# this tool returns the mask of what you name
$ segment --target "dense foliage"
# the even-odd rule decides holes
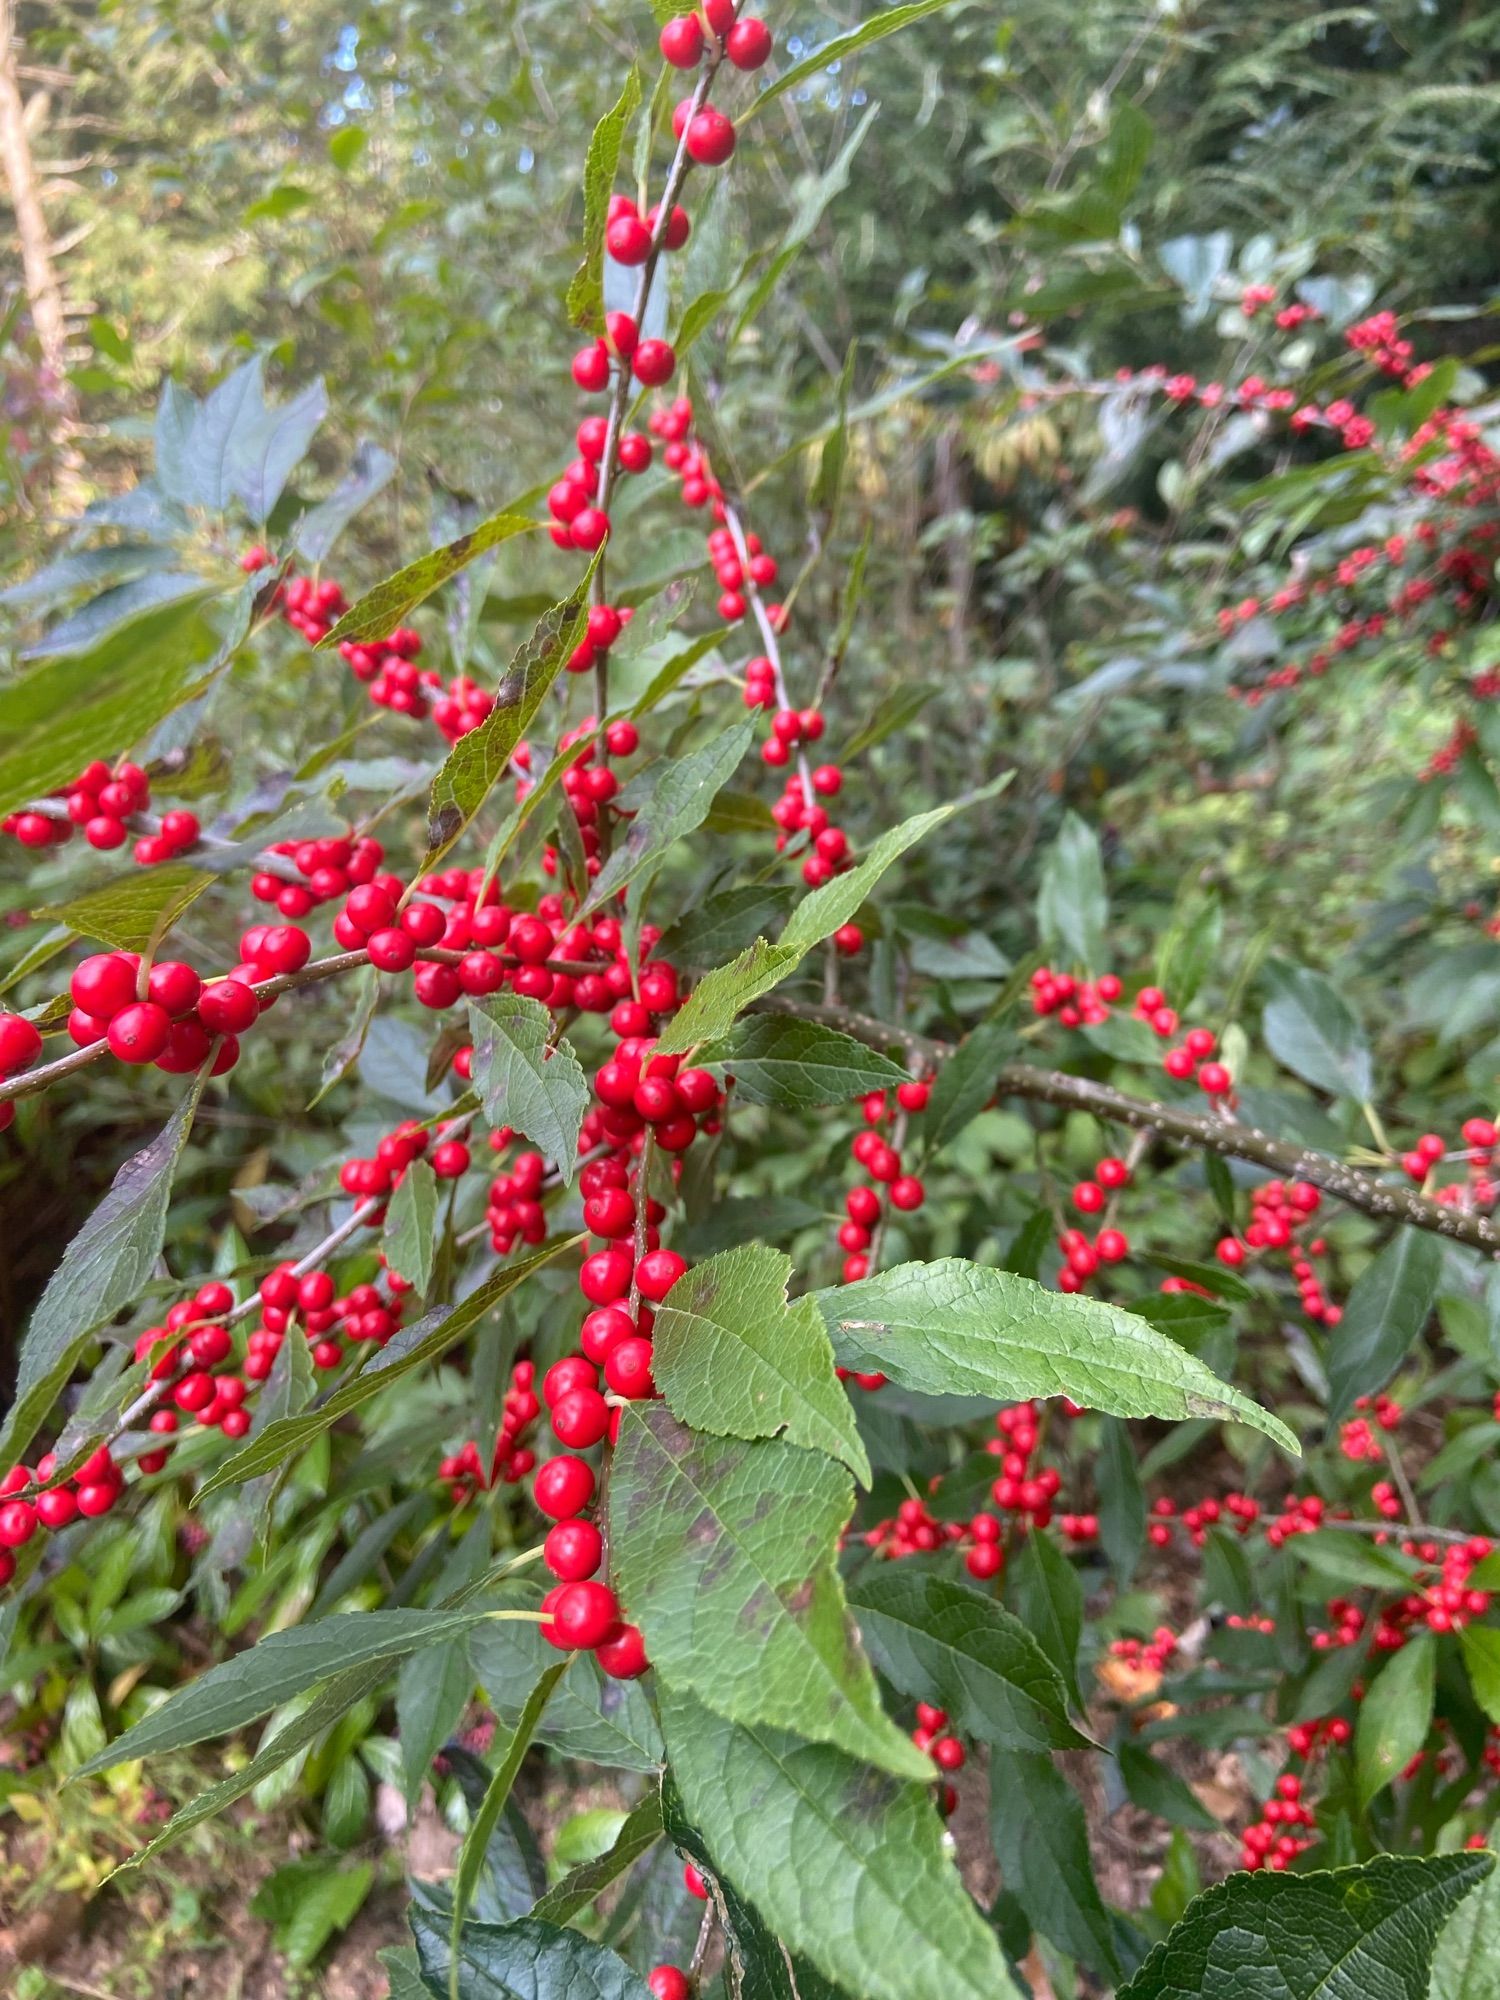
[[[989,7],[967,0],[794,16],[394,4],[208,10],[180,4],[16,8],[6,176],[28,259],[5,329],[9,653],[0,696],[0,1201],[9,1395],[0,1445],[0,1681],[12,1744],[0,1810],[50,1856],[17,1903],[138,1883],[239,1825],[296,1827],[254,1906],[303,1969],[366,1904],[397,1828],[430,1797],[460,1844],[438,1878],[416,1872],[392,1992],[496,1996],[1330,1996],[1486,2000],[1500,1981],[1500,1923],[1487,1845],[1500,1769],[1500,1239],[1496,1075],[1500,449],[1486,326],[1498,28],[1466,8]]]

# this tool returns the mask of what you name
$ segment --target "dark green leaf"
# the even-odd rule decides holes
[[[1287,1068],[1318,1089],[1362,1103],[1369,1100],[1373,1085],[1372,1059],[1363,1031],[1339,988],[1321,973],[1272,961],[1262,973],[1271,995],[1263,1012],[1263,1033],[1268,1050]]]
[[[702,824],[715,797],[743,759],[755,732],[754,719],[746,717],[700,748],[685,755],[658,760],[632,779],[617,801],[621,809],[634,815],[590,889],[581,917],[609,902],[640,870]]]
[[[1084,1608],[1083,1590],[1075,1568],[1050,1536],[1027,1535],[1017,1557],[1007,1568],[1007,1588],[1017,1614],[1060,1672],[1076,1705],[1079,1700],[1076,1665]]]
[[[489,1847],[542,1714],[556,1686],[572,1664],[566,1655],[542,1673],[529,1693],[472,1820],[461,1849],[454,1878],[450,1949],[455,1961],[461,1958],[460,1934],[485,1865]],[[565,1915],[550,1920],[560,1923],[568,1921]]]
[[[1145,1539],[1146,1505],[1129,1434],[1124,1424],[1116,1419],[1105,1421],[1098,1467],[1100,1540],[1120,1588],[1126,1588],[1134,1574]]]
[[[1002,1748],[1027,1751],[1079,1747],[1089,1742],[1067,1719],[1068,1694],[1058,1668],[1023,1623],[984,1594],[909,1561],[871,1566],[849,1587],[849,1602],[876,1668],[901,1692],[947,1710],[954,1730]]]
[[[555,1924],[566,1924],[595,1901],[604,1889],[636,1863],[662,1836],[662,1801],[654,1788],[631,1810],[607,1852],[581,1864],[538,1901],[532,1914],[539,1920]]]
[[[869,1092],[890,1088],[906,1080],[908,1073],[902,1066],[840,1031],[797,1017],[767,1013],[739,1022],[726,1044],[705,1052],[704,1060],[721,1066],[734,1077],[736,1095],[748,1102],[792,1109],[811,1109],[845,1102]]]
[[[1119,1743],[1116,1754],[1125,1791],[1134,1804],[1173,1825],[1195,1831],[1218,1832],[1222,1823],[1204,1808],[1186,1782],[1145,1748],[1127,1739]]]
[[[703,1837],[716,1875],[749,1899],[777,1939],[842,1988],[867,2000],[1018,2000],[993,1934],[977,1912],[944,1850],[941,1825],[924,1786],[894,1779],[825,1744],[810,1744],[768,1726],[742,1727],[713,1714],[690,1696],[668,1687],[661,1701],[671,1769],[686,1815]]]
[[[1436,1665],[1435,1639],[1430,1632],[1421,1633],[1388,1659],[1366,1692],[1360,1708],[1355,1745],[1359,1796],[1364,1806],[1399,1775],[1425,1743],[1433,1718]]]
[[[1440,1240],[1428,1231],[1402,1227],[1357,1278],[1343,1306],[1342,1318],[1328,1341],[1329,1419],[1336,1422],[1347,1415],[1359,1395],[1374,1395],[1385,1386],[1420,1337],[1434,1303],[1441,1274],[1442,1252]]]
[[[411,1283],[420,1297],[427,1294],[436,1258],[436,1240],[439,1215],[439,1186],[435,1175],[425,1160],[416,1159],[406,1169],[388,1204],[382,1247],[390,1268]]]
[[[1068,962],[1096,972],[1105,964],[1104,936],[1108,920],[1108,905],[1099,840],[1093,829],[1077,815],[1069,811],[1044,863],[1037,903],[1037,923],[1043,943],[1058,950]]]
[[[1057,1947],[1110,1981],[1122,1975],[1111,1922],[1094,1879],[1082,1803],[1047,1755],[992,1751],[990,1765],[991,1830],[1005,1888],[1017,1899],[1033,1927]]]
[[[986,1020],[964,1038],[938,1068],[920,1130],[927,1155],[936,1154],[949,1140],[957,1136],[994,1098],[999,1070],[1014,1048],[1014,1031],[1006,1020]]]
[[[1199,1897],[1120,1993],[1119,2000],[1281,2000],[1427,2000],[1433,1950],[1439,1929],[1459,1903],[1491,1874],[1493,1855],[1469,1852],[1426,1859],[1382,1855],[1362,1866],[1308,1874],[1238,1873]]]
[[[455,1966],[449,1938],[432,1913],[415,1904],[410,1915],[422,1977],[428,1993],[442,2000],[560,2000],[653,2000],[647,1985],[615,1953],[573,1931],[528,1917],[506,1925],[471,1923],[464,1925]]]
[[[590,1102],[589,1085],[576,1055],[565,1038],[556,1037],[551,1015],[543,1003],[512,992],[502,992],[470,1003],[473,1081],[482,1098],[485,1118],[492,1128],[507,1126],[528,1138],[556,1162],[565,1183],[570,1185],[576,1165],[578,1136]]]

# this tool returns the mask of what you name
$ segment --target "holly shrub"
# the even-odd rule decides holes
[[[1481,2000],[1500,1978],[1500,1909],[1485,1846],[1500,1768],[1500,1240],[1492,888],[1500,677],[1493,611],[1500,466],[1482,359],[1443,351],[1443,323],[1229,229],[1161,244],[1146,285],[1163,354],[1102,363],[1047,324],[1138,278],[1125,217],[1151,138],[1129,101],[1017,226],[1051,245],[996,332],[971,323],[871,384],[852,350],[812,430],[771,452],[732,377],[754,323],[851,170],[843,154],[768,258],[726,259],[722,209],[772,121],[944,1],[881,8],[812,50],[728,0],[665,19],[586,145],[572,353],[533,350],[551,440],[548,477],[495,512],[452,498],[447,540],[372,583],[334,545],[393,479],[382,447],[312,447],[328,405],[318,382],[268,398],[264,357],[159,399],[154,473],[93,503],[6,600],[32,630],[0,698],[0,806],[13,926],[0,1019],[0,1117],[12,1200],[60,1129],[84,1160],[155,1120],[37,1287],[0,1442],[0,1650],[34,1815],[52,1767],[74,1797],[124,1770],[141,1798],[127,1872],[244,1798],[298,1801],[319,1849],[275,1878],[274,1920],[316,1897],[313,1951],[361,1903],[376,1789],[435,1793],[463,1840],[451,1875],[410,1885],[411,1945],[388,1958],[399,1995],[997,2000],[1034,1990],[1144,2000]],[[898,410],[956,409],[995,501],[983,585],[995,612],[1042,589],[1067,672],[953,656],[937,617],[900,643],[865,629],[871,537],[857,522]],[[527,1759],[612,1773],[605,1835],[542,1866]],[[1113,1908],[1094,1873],[1100,1817],[1125,1812],[1153,1890]],[[1313,805],[1367,766],[1378,780],[1330,830]],[[1091,812],[1091,758],[1112,768],[1112,817]]]

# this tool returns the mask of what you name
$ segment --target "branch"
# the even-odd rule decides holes
[[[1018,1097],[1089,1112],[1101,1119],[1152,1132],[1182,1150],[1205,1150],[1260,1165],[1279,1177],[1302,1179],[1351,1207],[1376,1218],[1404,1222],[1500,1258],[1500,1224],[1490,1218],[1433,1201],[1408,1186],[1385,1184],[1315,1149],[1283,1141],[1231,1117],[1197,1113],[1156,1101],[1129,1096],[1109,1085],[1020,1062],[1003,1064],[996,1076],[996,1095]],[[878,1049],[898,1045],[936,1066],[954,1053],[954,1047],[843,1007],[781,998],[758,1003],[757,1010],[792,1014],[832,1025]]]

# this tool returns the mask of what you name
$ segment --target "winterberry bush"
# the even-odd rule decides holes
[[[1044,330],[1101,276],[1099,202],[1129,203],[1145,142],[1125,106],[1074,205],[1054,277],[924,375],[858,401],[850,356],[793,499],[730,419],[718,364],[785,274],[782,259],[695,291],[676,275],[775,102],[944,3],[884,9],[798,62],[734,0],[669,18],[587,144],[571,350],[534,356],[556,431],[547,479],[364,590],[331,552],[395,468],[370,446],[316,505],[290,488],[327,412],[321,385],[268,402],[260,360],[159,402],[154,476],[89,508],[57,557],[8,593],[21,612],[103,589],[42,631],[0,697],[0,811],[20,933],[0,990],[0,1141],[20,1170],[52,1121],[150,1104],[162,1121],[61,1254],[30,1315],[0,1444],[0,1644],[19,1727],[48,1730],[63,1657],[88,1656],[66,1698],[60,1761],[73,1787],[195,1752],[201,1788],[151,1800],[133,1869],[237,1802],[302,1792],[329,1859],[296,1879],[323,1914],[359,1907],[375,1783],[439,1791],[463,1838],[451,1877],[411,1884],[412,1945],[389,1964],[395,1992],[678,2000],[700,1993],[931,2000],[1028,1992],[1476,2000],[1500,1967],[1487,1841],[1500,1765],[1500,1386],[1490,910],[1467,889],[1496,814],[1490,610],[1500,478],[1483,378],[1349,286],[1220,239],[1162,246],[1196,354],[1216,313],[1212,373],[1175,355],[1100,372]],[[1194,864],[1135,902],[1117,831],[1046,804],[1055,731],[1131,753],[1147,724],[1240,731],[1233,760],[1251,771],[1289,719],[1338,734],[1339,685],[1364,670],[1425,711],[1379,832],[1440,884],[1393,906],[1366,960],[1426,953],[1395,1018],[1369,1031],[1348,978],[1226,924],[1223,886]],[[1111,653],[1055,703],[975,721],[968,782],[903,817],[934,685],[904,674],[861,729],[860,626],[871,540],[842,532],[852,465],[891,408],[932,391],[983,412],[986,456],[1090,454],[1079,521],[1045,519],[995,564],[1000,591],[1070,538],[1103,544],[1075,643]],[[536,1757],[615,1774],[613,1839],[548,1877],[518,1782]],[[1099,1795],[1153,1841],[1151,1900],[1104,1895],[1088,1841]],[[231,756],[237,715],[281,713],[297,754],[248,783]],[[475,639],[499,561],[528,586],[505,606],[522,639],[492,674]],[[1147,450],[1178,545],[1110,494]],[[180,1616],[214,1636],[191,1670],[162,1637]],[[1215,1758],[1234,1753],[1243,1787],[1216,1810]]]

